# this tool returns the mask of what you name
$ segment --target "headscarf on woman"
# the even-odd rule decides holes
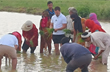
[[[34,47],[38,45],[38,30],[35,25],[35,23],[34,25],[31,21],[27,21],[22,27],[23,34],[22,34],[24,38],[28,39],[29,40],[34,36],[33,41],[32,39],[33,45],[34,46],[31,45],[29,41],[26,41],[26,44],[30,46],[31,47]]]
[[[89,19],[94,21],[97,25],[101,26],[98,20],[97,19],[97,15],[94,13],[90,13],[89,18]]]
[[[81,21],[81,18],[76,14],[72,14],[71,17],[73,19],[74,23],[74,29],[79,32],[83,32]]]
[[[93,20],[88,19],[85,21],[85,25],[89,28],[92,33],[98,30],[98,31],[105,32],[100,26],[96,24]]]

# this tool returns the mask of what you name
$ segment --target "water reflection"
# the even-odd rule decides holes
[[[40,54],[39,51],[40,51],[40,47],[38,46],[35,52],[35,54],[30,54],[30,50],[29,52],[28,50],[26,54],[22,54],[22,53],[17,54],[18,62],[17,67],[17,71],[15,72],[65,72],[66,66],[67,65],[64,61],[61,55],[60,56],[56,56],[54,52],[54,46],[52,46],[52,55],[48,55],[48,52],[46,51],[45,50],[44,54]],[[24,22],[28,20],[30,20],[34,23],[36,24],[37,28],[39,28],[39,22],[41,18],[41,16],[35,15],[29,15],[21,13],[17,13],[5,12],[0,12],[0,38],[3,35],[16,30],[20,32],[21,34],[21,27]],[[108,70],[108,72],[110,72],[110,63],[108,62],[108,67],[106,65],[102,65],[100,62],[100,58],[99,60],[93,60],[90,65],[89,67],[89,71],[92,72],[107,72],[107,68]],[[2,72],[13,72],[9,70],[11,70],[11,65],[5,66],[5,58],[3,58],[2,63]],[[102,27],[109,33],[110,31],[110,24],[108,23],[106,23],[106,24],[101,22]],[[79,68],[78,70],[74,71],[76,72],[80,72]],[[109,61],[110,60],[110,56],[109,55],[109,60],[107,61]]]

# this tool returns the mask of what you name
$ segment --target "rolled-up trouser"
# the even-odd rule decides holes
[[[74,57],[68,64],[66,70],[66,72],[74,72],[74,70],[77,70],[75,69],[80,68],[82,72],[88,72],[88,66],[91,62],[92,58],[91,54],[86,54],[88,55],[84,55],[76,59]]]
[[[102,54],[102,62],[103,64],[107,63],[108,58],[110,50],[110,46],[108,46],[104,52]]]

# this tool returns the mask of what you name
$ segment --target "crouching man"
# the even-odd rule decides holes
[[[75,69],[80,68],[82,72],[88,72],[88,66],[91,62],[92,58],[91,54],[88,49],[87,49],[81,45],[76,43],[69,43],[69,38],[66,38],[66,37],[62,39],[61,42],[62,46],[60,50],[62,55],[64,59],[67,64],[66,72],[74,72],[74,70],[77,70]]]
[[[0,70],[1,68],[1,59],[4,57],[2,56],[9,57],[12,59],[12,70],[16,70],[17,60],[17,56],[16,51],[18,47],[18,46],[21,47],[19,46],[21,43],[21,37],[20,33],[16,32],[14,32],[3,36],[0,40]]]
[[[88,47],[90,43],[89,42],[90,42],[96,46],[100,48],[100,53],[99,51],[98,55],[96,55],[94,59],[97,59],[102,53],[102,62],[105,66],[107,64],[107,60],[109,55],[110,49],[110,35],[106,33],[102,32],[95,32],[91,34],[90,32],[86,32],[81,35],[82,39],[88,42],[88,43]]]

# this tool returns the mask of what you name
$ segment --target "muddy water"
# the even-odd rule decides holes
[[[30,54],[30,50],[27,50],[29,51],[25,54],[20,53],[18,54],[17,55],[18,61],[17,68],[17,72],[65,72],[66,64],[63,59],[62,56],[56,56],[54,52],[54,46],[52,46],[52,55],[48,55],[48,53],[45,49],[44,54],[40,54],[39,51],[40,47],[38,46],[35,52],[35,54]],[[28,20],[30,20],[34,23],[36,24],[37,28],[39,28],[39,22],[41,18],[41,16],[37,15],[29,15],[21,13],[16,13],[4,12],[0,12],[0,37],[8,33],[15,31],[19,31],[21,34],[21,27],[24,22]],[[90,65],[89,67],[89,71],[92,72],[107,72],[108,69],[108,72],[110,72],[110,64],[108,60],[108,65],[103,65],[100,63],[100,59],[98,60],[93,60]],[[2,61],[2,72],[13,72],[9,70],[11,70],[11,65],[9,65],[9,62],[7,66],[5,64],[5,58],[3,58]],[[110,23],[105,23],[101,22],[102,27],[110,34]],[[81,72],[78,70],[74,71],[77,72]],[[110,61],[110,56],[109,59]]]

